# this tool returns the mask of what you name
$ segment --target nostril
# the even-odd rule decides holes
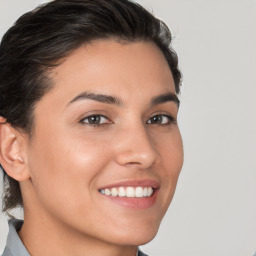
[[[125,165],[136,166],[143,169],[148,168],[153,165],[157,161],[158,153],[154,147],[151,141],[151,137],[149,137],[144,127],[140,127],[136,126],[131,130],[125,132],[127,133],[122,132],[120,136],[117,140],[115,146],[116,146],[115,150],[116,162],[120,165]]]
[[[121,154],[120,152],[116,157],[116,160],[119,165],[128,166],[126,165],[133,166],[139,168],[145,169],[150,167],[154,164],[156,160],[156,156],[153,154],[145,154],[143,153],[141,154],[129,152]]]

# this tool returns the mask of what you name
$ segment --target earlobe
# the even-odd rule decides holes
[[[0,161],[2,166],[8,175],[14,179],[18,181],[22,181],[26,180],[30,178],[29,172],[27,168],[26,154],[25,149],[25,144],[24,146],[25,141],[21,134],[8,123],[6,121],[3,117],[0,116]]]

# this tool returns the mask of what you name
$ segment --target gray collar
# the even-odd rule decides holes
[[[23,221],[21,220],[16,219],[12,219],[8,221],[9,227],[9,233],[7,239],[7,243],[4,251],[2,256],[30,256],[28,252],[24,246],[18,235],[17,230],[18,232],[21,228],[23,224]]]

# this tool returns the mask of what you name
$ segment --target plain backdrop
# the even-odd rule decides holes
[[[185,161],[175,196],[166,216],[163,221],[157,236],[151,243],[143,246],[143,250],[151,256],[252,256],[256,248],[256,0],[140,0],[142,4],[166,22],[173,34],[174,40],[173,44],[179,56],[180,66],[184,76],[181,96],[181,105],[179,117],[180,128],[183,136],[185,153]],[[38,0],[0,0],[0,38],[20,15],[43,2]],[[7,219],[4,215],[0,215],[0,253],[3,249],[8,231]],[[21,217],[22,213],[18,211],[16,216]]]

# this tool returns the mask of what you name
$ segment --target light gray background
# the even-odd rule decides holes
[[[153,256],[252,256],[256,246],[256,0],[142,0],[138,1],[165,21],[172,30],[174,37],[174,46],[180,58],[180,66],[184,74],[184,80],[181,98],[182,103],[179,118],[180,126],[183,136],[185,151],[185,162],[175,197],[155,239],[143,248],[145,252]],[[0,37],[15,20],[26,11],[31,9],[44,1],[34,0],[0,0]],[[0,253],[3,249],[7,232],[6,216],[0,215]]]

